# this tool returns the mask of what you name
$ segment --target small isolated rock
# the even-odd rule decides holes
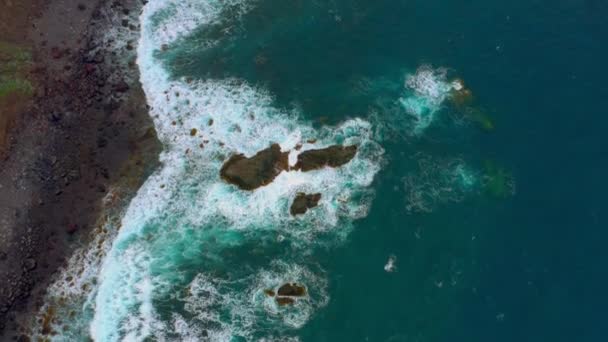
[[[28,258],[23,261],[23,266],[25,270],[30,271],[36,268],[37,263],[36,262],[33,258]]]
[[[58,59],[62,58],[63,54],[63,52],[57,47],[53,47],[50,53],[52,58],[54,59]]]
[[[306,289],[304,286],[296,284],[297,283],[287,283],[283,285],[278,289],[277,294],[280,296],[301,297],[306,295]]]
[[[192,128],[190,132],[191,137],[192,136],[195,136],[197,134],[197,130],[196,128]]]
[[[77,224],[73,223],[72,223],[68,225],[66,229],[66,232],[71,235],[72,234],[74,234],[78,229],[79,228]]]
[[[105,58],[103,54],[99,53],[94,57],[93,62],[94,63],[99,64],[104,62]]]
[[[116,85],[114,88],[117,92],[121,92],[122,93],[127,92],[130,88],[130,86],[124,81],[122,81],[117,84]]]
[[[85,63],[84,68],[86,73],[88,74],[92,74],[96,69],[96,67],[94,63]]]
[[[52,113],[49,118],[50,121],[56,123],[60,121],[61,121],[63,115],[60,113]]]
[[[317,206],[319,201],[321,198],[321,194],[319,193],[312,194],[298,193],[295,198],[291,206],[290,211],[291,215],[294,216],[306,213],[308,210]]]
[[[289,305],[295,303],[295,297],[302,297],[306,295],[306,289],[304,286],[293,283],[286,283],[279,288],[277,292],[277,296],[275,299],[278,305],[282,306]],[[271,291],[274,296],[274,291],[271,290]]]
[[[292,298],[288,297],[277,297],[276,300],[277,304],[281,306],[290,305],[294,303],[296,301]]]

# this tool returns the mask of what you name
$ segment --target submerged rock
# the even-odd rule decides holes
[[[281,152],[281,147],[277,144],[273,144],[268,148],[261,151],[252,157],[248,158],[242,154],[234,155],[227,161],[224,164],[220,172],[221,177],[227,182],[235,185],[244,190],[252,190],[270,183],[283,171],[288,169],[288,152]]]
[[[277,304],[280,306],[290,305],[294,303],[296,301],[292,298],[288,297],[277,297],[276,300]]]
[[[305,296],[306,294],[306,289],[304,286],[296,284],[297,283],[286,283],[279,288],[277,292],[278,296],[300,297]]]
[[[357,151],[357,145],[348,146],[334,145],[323,149],[311,150],[305,151],[298,155],[297,162],[294,167],[295,170],[308,171],[322,168],[326,166],[337,167],[344,165],[353,159]]]
[[[291,206],[290,211],[291,215],[295,216],[297,215],[306,213],[308,209],[316,207],[318,203],[321,198],[321,193],[309,194],[302,193],[298,193],[295,198]]]

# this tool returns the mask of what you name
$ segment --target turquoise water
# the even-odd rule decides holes
[[[595,288],[600,273],[578,248],[598,251],[590,239],[604,220],[598,199],[602,173],[582,170],[563,160],[562,152],[577,150],[576,161],[595,160],[606,148],[597,137],[607,121],[587,115],[575,120],[598,101],[595,69],[605,51],[596,43],[606,8],[598,2],[507,3],[424,1],[156,1],[144,6],[138,62],[152,117],[164,148],[161,167],[147,181],[128,208],[119,231],[96,271],[96,284],[88,296],[77,336],[88,335],[99,341],[133,340],[422,341],[600,341],[599,309],[586,291]],[[285,172],[268,185],[251,192],[239,190],[218,178],[221,165],[233,152],[251,155],[275,142],[295,157],[298,143],[305,150],[339,144],[360,146],[356,158],[342,167],[305,173]],[[308,294],[291,305],[280,306],[264,292],[292,281],[306,286]],[[289,216],[289,205],[297,192],[322,192],[320,205],[298,218]],[[574,201],[581,195],[575,185],[586,174],[584,205]],[[575,226],[587,233],[583,239],[570,232]]]

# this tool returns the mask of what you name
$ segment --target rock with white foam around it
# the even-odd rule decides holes
[[[279,296],[300,297],[307,295],[306,294],[306,289],[304,286],[294,283],[286,283],[279,288],[277,292],[278,297]]]
[[[278,305],[282,306],[294,304],[297,298],[306,296],[307,292],[305,286],[294,283],[287,283],[278,288],[277,293],[276,292],[277,297],[275,299]]]
[[[302,193],[298,193],[295,198],[291,206],[290,211],[291,215],[295,216],[306,213],[308,210],[317,206],[319,201],[321,198],[321,193],[309,194]]]
[[[303,152],[298,155],[298,160],[294,168],[295,170],[308,171],[319,169],[327,166],[332,167],[339,167],[351,161],[355,157],[357,150],[357,146],[346,146],[334,145],[323,149],[309,150]]]
[[[281,172],[290,170],[289,163],[289,152],[282,152],[279,144],[272,144],[270,147],[260,151],[255,155],[248,158],[241,154],[234,155],[225,162],[220,171],[220,175],[222,179],[229,183],[237,186],[243,190],[254,190],[260,187],[271,183]],[[323,149],[309,150],[299,153],[297,157],[297,161],[291,169],[305,172],[328,167],[339,167],[351,161],[357,153],[357,146],[346,146],[334,145]],[[315,202],[313,197],[311,202]]]
[[[227,182],[236,185],[241,189],[246,190],[252,190],[270,183],[283,171],[288,169],[288,152],[281,152],[281,147],[277,144],[273,144],[268,148],[261,151],[252,157],[248,158],[241,154],[233,155],[229,160],[225,162],[220,172],[221,177]]]

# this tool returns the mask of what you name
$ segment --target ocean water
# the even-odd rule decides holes
[[[108,237],[93,243],[103,247],[95,256],[78,258],[85,272],[64,271],[71,277],[51,290],[79,299],[68,304],[72,325],[54,324],[54,340],[150,341],[603,341],[606,335],[604,307],[608,302],[603,286],[608,258],[603,249],[606,223],[604,202],[607,147],[603,134],[608,125],[604,67],[607,5],[599,1],[508,2],[404,1],[151,0],[142,9],[138,58],[141,80],[158,135],[164,147],[161,163],[127,208],[119,223],[107,223]],[[247,192],[221,181],[218,170],[234,152],[250,156],[276,142],[296,160],[298,143],[306,150],[338,144],[359,146],[356,157],[345,166],[308,172],[283,172],[269,185]],[[293,281],[306,287],[308,295],[282,307],[264,292]],[[298,192],[323,193],[319,206],[296,218],[289,215],[289,206]],[[86,288],[73,278],[88,280]]]

